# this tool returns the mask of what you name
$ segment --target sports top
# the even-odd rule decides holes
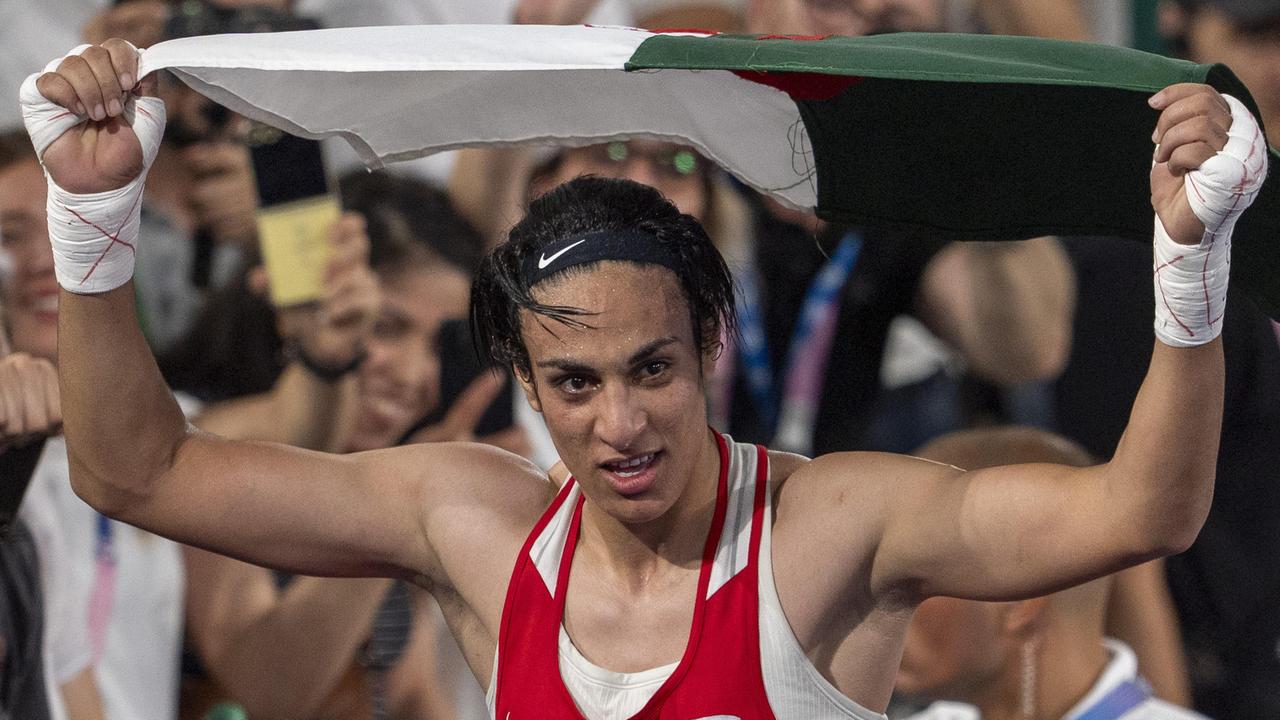
[[[707,718],[753,720],[885,720],[883,715],[868,710],[844,696],[811,665],[789,628],[774,587],[770,559],[771,512],[768,457],[764,447],[734,442],[716,433],[721,462],[716,505],[704,552],[691,631],[684,655],[677,664],[634,673],[617,673],[595,666],[577,652],[562,625],[570,569],[579,534],[584,499],[580,487],[571,477],[533,530],[519,556],[508,589],[488,703],[494,718],[514,720],[532,717],[580,720],[686,720]]]

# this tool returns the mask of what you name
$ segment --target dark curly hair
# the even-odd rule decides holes
[[[527,215],[510,231],[507,241],[493,250],[480,264],[471,291],[471,316],[473,335],[480,353],[505,366],[513,366],[526,378],[531,378],[530,359],[522,338],[520,312],[527,310],[570,326],[589,327],[581,318],[591,313],[581,308],[544,305],[531,296],[532,287],[523,271],[525,261],[559,239],[587,233],[637,231],[650,237],[678,261],[681,269],[676,274],[689,308],[691,322],[702,352],[712,351],[720,344],[723,334],[735,332],[734,284],[725,262],[700,224],[692,217],[682,213],[655,189],[632,181],[587,176],[566,183],[531,202]],[[591,270],[598,262],[572,266],[542,279]]]

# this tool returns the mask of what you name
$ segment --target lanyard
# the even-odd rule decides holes
[[[777,389],[767,341],[759,277],[754,267],[747,268],[739,277],[740,301],[738,350],[745,372],[745,380],[766,433],[773,435],[772,445],[778,449],[807,454],[811,451],[813,428],[838,315],[840,295],[858,260],[862,246],[862,237],[850,230],[844,236],[833,254],[810,284],[788,349],[785,378],[780,399]],[[728,400],[724,398],[722,415],[728,417]]]
[[[1126,681],[1116,686],[1102,698],[1083,713],[1074,720],[1117,720],[1134,708],[1140,705],[1151,697],[1152,691],[1145,681],[1138,677],[1138,679]]]
[[[105,644],[114,598],[117,562],[112,522],[106,517],[99,514],[97,518],[95,550],[95,580],[91,591],[88,622],[93,658],[95,662],[101,658]]]

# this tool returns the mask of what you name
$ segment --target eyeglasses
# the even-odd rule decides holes
[[[662,147],[652,150],[643,150],[624,142],[612,142],[586,148],[593,161],[603,166],[622,166],[633,160],[644,160],[663,178],[675,180],[690,178],[698,174],[701,164],[701,159],[695,151],[677,146],[671,147]]]

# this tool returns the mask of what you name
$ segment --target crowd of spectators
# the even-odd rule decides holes
[[[353,169],[354,155],[337,145],[324,148],[344,214],[332,226],[322,296],[304,305],[276,307],[257,243],[258,198],[245,121],[165,74],[159,84],[169,117],[165,139],[147,181],[136,281],[140,318],[163,372],[194,425],[216,435],[346,453],[411,443],[478,439],[521,454],[548,469],[557,459],[539,419],[505,377],[463,374],[469,279],[486,250],[501,241],[529,199],[581,174],[625,178],[651,185],[705,225],[739,284],[743,331],[727,337],[706,399],[717,428],[739,439],[811,455],[844,450],[910,451],[949,432],[1018,422],[1042,428],[950,437],[924,447],[921,454],[966,468],[1038,460],[1084,464],[1115,452],[1152,344],[1151,248],[1111,238],[1040,238],[1019,242],[949,243],[878,227],[836,227],[747,190],[690,147],[642,139],[581,148],[472,149],[373,173]],[[57,289],[45,226],[45,182],[18,119],[15,100],[0,113],[0,267],[4,340],[0,384],[0,720],[482,718],[483,698],[430,595],[407,582],[288,576],[163,539],[96,514],[70,488],[57,393]],[[1227,396],[1215,501],[1205,530],[1187,553],[1050,597],[999,606],[974,603],[921,607],[900,675],[904,698],[890,714],[919,711],[921,701],[962,701],[992,719],[1026,706],[1027,647],[1034,647],[1042,703],[1029,717],[1063,717],[1093,682],[1087,658],[1135,664],[1164,701],[1219,718],[1280,718],[1280,330],[1234,290],[1225,325]],[[629,24],[771,34],[855,36],[898,31],[976,31],[1077,40],[1108,39],[1109,4],[1045,0],[411,0],[119,0],[0,3],[0,80],[9,94],[55,50],[119,35],[143,47],[180,34],[325,26],[446,23]],[[1197,62],[1227,62],[1251,90],[1267,127],[1280,127],[1280,0],[1160,0],[1157,20],[1171,52]],[[834,333],[814,341],[796,327],[809,312],[834,318]],[[817,397],[793,397],[796,372],[822,377]],[[810,291],[820,273],[839,275],[840,292],[821,300]],[[932,705],[922,717],[973,717]],[[1018,687],[1021,672],[1024,695],[999,696],[992,687]]]

